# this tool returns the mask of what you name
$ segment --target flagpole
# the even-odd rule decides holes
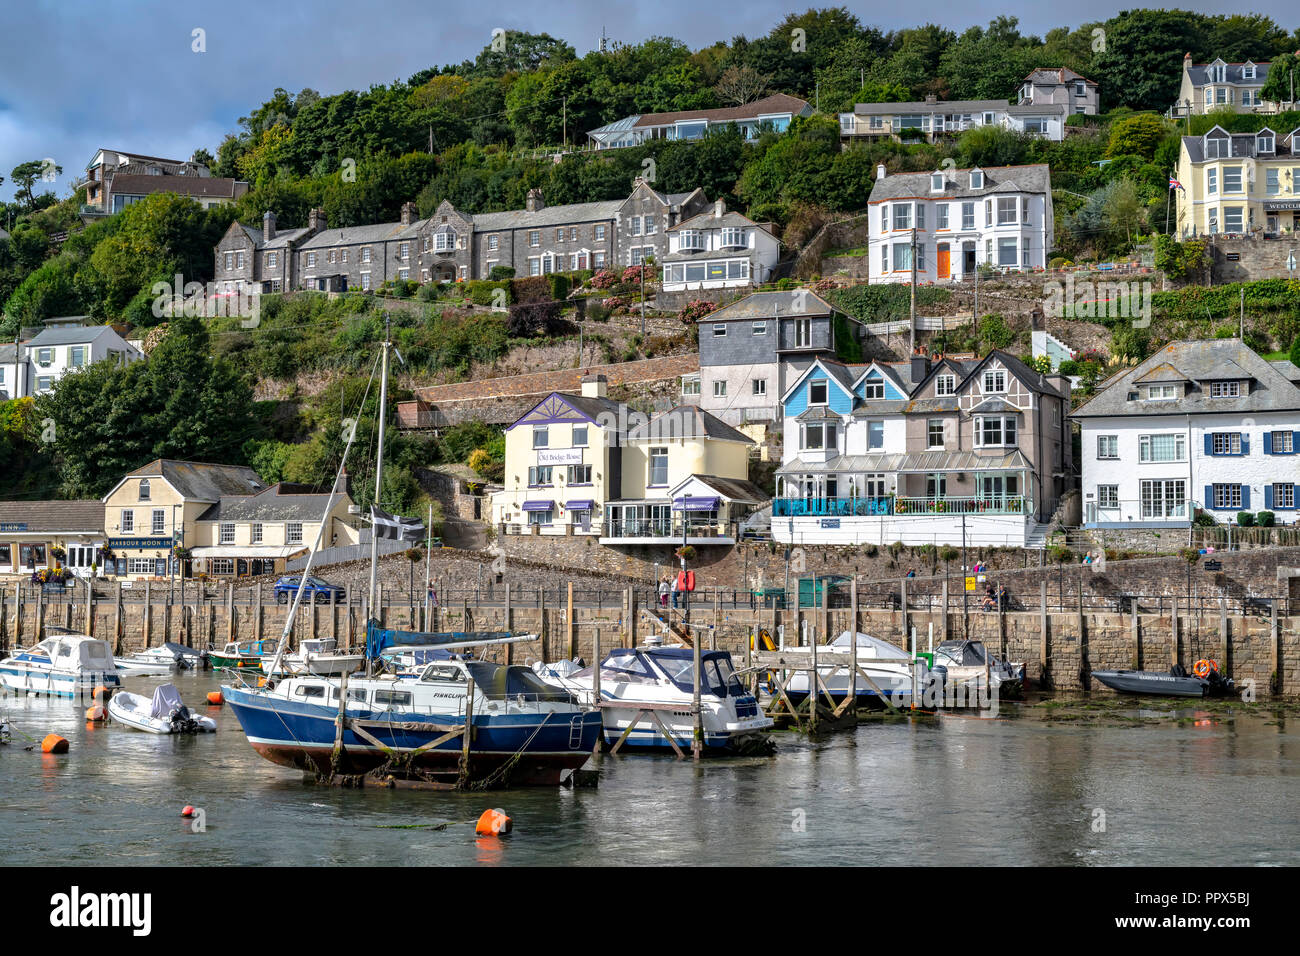
[[[372,530],[371,565],[369,583],[369,608],[371,617],[377,621],[381,620],[380,612],[376,605],[378,577],[378,528],[374,518],[374,509],[380,506],[382,487],[382,473],[386,418],[386,406],[389,364],[389,317],[385,312],[385,336],[382,348],[382,361],[381,386],[379,404],[379,421],[375,484],[375,494],[371,512]]]
[[[1167,204],[1166,227],[1166,235],[1169,235],[1171,201],[1174,188],[1173,182],[1175,177],[1170,173],[1167,194]]]

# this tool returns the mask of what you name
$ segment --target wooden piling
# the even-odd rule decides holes
[[[254,641],[262,641],[263,623],[262,596],[262,586],[260,582],[255,585],[254,594],[253,623],[253,629]]]
[[[93,637],[95,633],[94,610],[93,581],[87,577],[86,584],[86,634]]]
[[[1133,596],[1130,610],[1131,610],[1130,630],[1134,651],[1134,669],[1141,670],[1143,666],[1143,658],[1140,628],[1138,603],[1137,598]]]
[[[566,612],[566,633],[567,657],[570,661],[575,658],[575,628],[573,598],[573,584],[571,580],[567,587]]]
[[[949,639],[948,609],[949,597],[949,583],[946,577],[942,584],[941,628],[941,642]]]
[[[22,592],[22,586],[21,582],[15,582],[15,622],[13,630],[14,647],[22,647],[23,625]]]
[[[1179,662],[1179,609],[1177,596],[1175,594],[1171,599],[1171,642],[1170,646],[1171,660],[1171,666],[1177,666]]]
[[[36,631],[35,635],[37,643],[44,639],[45,597],[43,585],[38,592],[36,618]]]
[[[856,574],[850,578],[850,603],[851,607],[850,619],[850,632],[854,635],[850,643],[856,648],[856,635],[860,629],[858,596]]]
[[[593,701],[601,701],[600,666],[600,625],[596,624],[593,628],[593,666],[592,670],[593,676]],[[594,753],[600,753],[603,747],[604,736],[602,731],[597,734],[597,738],[594,748]],[[570,585],[570,601],[572,594],[572,585]]]
[[[1226,598],[1221,595],[1220,600],[1219,634],[1221,651],[1223,658],[1224,669],[1222,672],[1224,676],[1231,676],[1231,651]]]
[[[900,635],[901,637],[900,646],[905,647],[908,637],[908,603],[906,579],[905,577],[900,580]]]
[[[234,642],[236,638],[234,587],[233,583],[227,584],[227,619],[226,642]]]
[[[508,633],[513,634],[513,612],[511,600],[511,586],[509,582],[505,582],[504,610],[504,630]],[[505,662],[507,666],[513,664],[513,644],[505,644]]]
[[[1271,693],[1279,696],[1283,691],[1284,680],[1280,666],[1281,654],[1281,632],[1279,624],[1278,602],[1273,600],[1271,610],[1271,637],[1270,641]]]
[[[1050,681],[1049,658],[1049,624],[1047,606],[1047,582],[1045,578],[1040,581],[1040,637],[1039,646],[1040,684],[1047,686]]]

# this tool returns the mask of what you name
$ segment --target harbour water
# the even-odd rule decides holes
[[[0,752],[0,856],[7,864],[548,865],[946,864],[953,865],[1300,865],[1300,716],[1222,706],[1142,711],[1110,708],[1105,719],[1044,720],[1048,709],[1004,704],[1002,720],[952,717],[873,721],[814,742],[793,733],[780,733],[776,757],[690,762],[659,756],[601,756],[599,788],[501,791],[484,794],[336,789],[305,783],[299,774],[270,764],[253,752],[228,708],[212,709],[220,730],[200,737],[158,737],[110,724],[86,725],[83,703],[8,695],[0,704],[15,730],[37,738],[54,731],[70,740],[68,755],[43,755],[18,733]],[[513,818],[516,832],[506,839],[474,837],[472,821],[488,807],[501,807]],[[202,672],[174,678],[186,701],[198,705],[219,680]],[[179,815],[187,803],[203,810],[203,832]],[[128,689],[150,693],[158,678],[127,678]]]

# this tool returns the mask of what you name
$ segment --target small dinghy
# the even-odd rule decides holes
[[[1152,696],[1169,696],[1198,698],[1226,696],[1235,692],[1234,680],[1220,676],[1216,663],[1212,661],[1197,661],[1191,676],[1181,665],[1175,665],[1167,672],[1138,671],[1134,670],[1111,670],[1093,671],[1092,675],[1100,684],[1122,693]]]
[[[193,715],[184,704],[176,687],[171,684],[164,684],[155,689],[152,699],[128,692],[119,692],[110,699],[107,708],[110,716],[113,720],[142,731],[159,734],[215,732],[217,723],[211,717]]]

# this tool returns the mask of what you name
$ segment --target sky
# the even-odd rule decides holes
[[[0,200],[14,196],[9,170],[23,161],[52,159],[64,172],[49,188],[62,198],[100,147],[185,159],[201,146],[214,154],[225,133],[236,131],[238,119],[266,100],[277,86],[295,92],[310,87],[325,95],[405,79],[423,68],[473,59],[498,28],[548,33],[568,41],[580,56],[598,45],[602,26],[612,39],[634,44],[654,35],[671,35],[695,49],[742,34],[752,38],[766,33],[787,14],[815,6],[845,5],[865,24],[889,31],[935,21],[957,32],[1004,15],[1019,17],[1021,33],[1042,35],[1052,28],[1100,20],[1145,3],[1102,0],[1084,7],[1027,0],[967,0],[912,7],[894,2],[836,3],[831,0],[746,0],[742,3],[657,0],[653,3],[600,0],[545,4],[507,0],[481,4],[423,0],[227,0],[223,3],[141,0],[0,0],[0,176]],[[1271,16],[1289,31],[1298,24],[1294,0],[1254,0],[1251,11]],[[1228,4],[1185,1],[1166,5],[1206,12],[1239,12]],[[195,30],[203,30],[204,52],[195,52]]]

